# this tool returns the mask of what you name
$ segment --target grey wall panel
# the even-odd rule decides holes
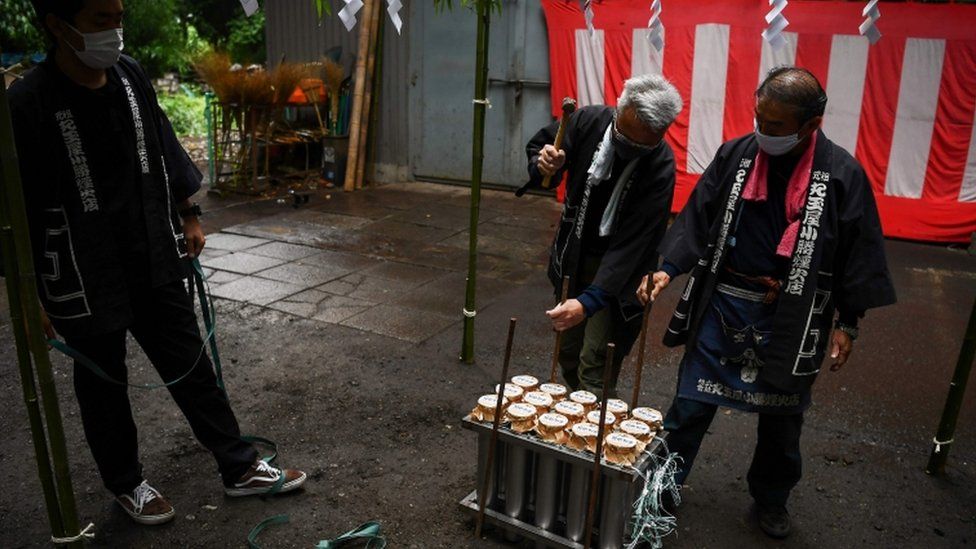
[[[376,138],[378,178],[382,180],[412,178],[415,173],[421,176],[466,181],[470,176],[475,17],[473,12],[456,4],[453,12],[437,13],[431,0],[406,1],[401,13],[404,22],[403,35],[398,36],[386,16],[386,0],[380,0],[385,20],[383,74]],[[495,107],[488,114],[486,181],[515,186],[524,178],[524,146],[526,139],[549,120],[548,59],[547,38],[541,4],[536,0],[504,0],[502,14],[492,13],[492,22],[489,96]],[[329,47],[343,46],[343,65],[351,73],[355,58],[359,26],[347,33],[336,14],[317,22],[312,0],[266,0],[268,59],[275,63],[284,54],[291,61],[316,61]],[[337,10],[344,4],[338,0],[332,3]]]

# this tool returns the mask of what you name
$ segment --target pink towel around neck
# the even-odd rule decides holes
[[[789,180],[785,200],[786,218],[788,225],[777,248],[777,255],[788,258],[792,256],[796,243],[800,226],[800,215],[806,202],[811,174],[813,159],[817,136],[817,132],[813,132],[806,150],[799,160]],[[742,197],[746,200],[762,202],[767,201],[768,162],[768,155],[760,149],[754,161],[755,165],[750,173],[745,185]]]

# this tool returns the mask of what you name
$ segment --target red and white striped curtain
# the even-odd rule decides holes
[[[929,241],[968,242],[976,224],[976,6],[890,3],[881,4],[882,17],[877,23],[884,37],[872,47],[858,32],[864,5],[859,2],[791,0],[784,14],[790,23],[785,33],[788,44],[775,52],[760,38],[769,4],[763,0],[664,0],[665,48],[659,53],[647,39],[651,0],[594,0],[594,33],[587,32],[578,1],[542,0],[549,33],[553,117],[559,116],[562,97],[575,97],[580,104],[615,104],[625,79],[638,73],[661,72],[674,83],[687,105],[667,135],[676,155],[678,182],[674,209],[681,209],[697,180],[722,142],[753,130],[754,91],[767,70],[781,63],[806,67],[820,79],[829,96],[823,128],[827,136],[860,159],[874,188],[887,236]]]

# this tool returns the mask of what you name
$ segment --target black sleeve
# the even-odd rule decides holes
[[[710,231],[721,206],[720,202],[724,195],[720,173],[723,162],[726,145],[722,145],[709,165],[698,181],[685,206],[676,218],[659,249],[664,260],[678,268],[683,273],[690,272],[698,261],[706,255]]]
[[[675,181],[675,171],[673,157],[669,151],[664,162],[655,167],[652,178],[648,183],[646,194],[627,205],[615,231],[592,284],[612,295],[619,296],[637,270],[643,274],[657,266],[657,249],[666,231],[672,204]]]
[[[156,124],[158,129],[161,149],[169,182],[170,189],[174,199],[178,203],[190,197],[198,191],[202,185],[203,175],[192,161],[179,141],[168,118],[159,105],[154,87],[140,65],[133,59],[127,56],[123,56],[122,61],[134,69],[141,79],[140,84],[148,95],[155,111]]]
[[[178,203],[192,196],[201,188],[203,176],[181,145],[167,117],[157,105],[160,123],[161,143],[171,191],[176,202]]]
[[[849,186],[839,207],[839,237],[834,274],[835,299],[840,316],[847,319],[861,315],[869,309],[896,303],[896,294],[887,264],[881,223],[872,189],[864,171],[859,165],[851,171]]]

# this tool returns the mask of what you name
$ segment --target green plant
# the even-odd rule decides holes
[[[46,48],[45,39],[43,33],[34,23],[34,11],[29,0],[3,0],[4,5],[0,12],[0,51],[7,53],[32,53],[43,52]]]
[[[158,96],[160,106],[173,126],[174,130],[178,136],[185,136],[200,137],[206,135],[205,100],[203,93],[188,86],[184,85],[179,92],[171,94],[163,93]]]
[[[241,12],[229,23],[229,34],[227,40],[227,50],[230,54],[233,61],[243,64],[264,63],[266,59],[265,18],[263,10],[259,11],[249,18]]]

